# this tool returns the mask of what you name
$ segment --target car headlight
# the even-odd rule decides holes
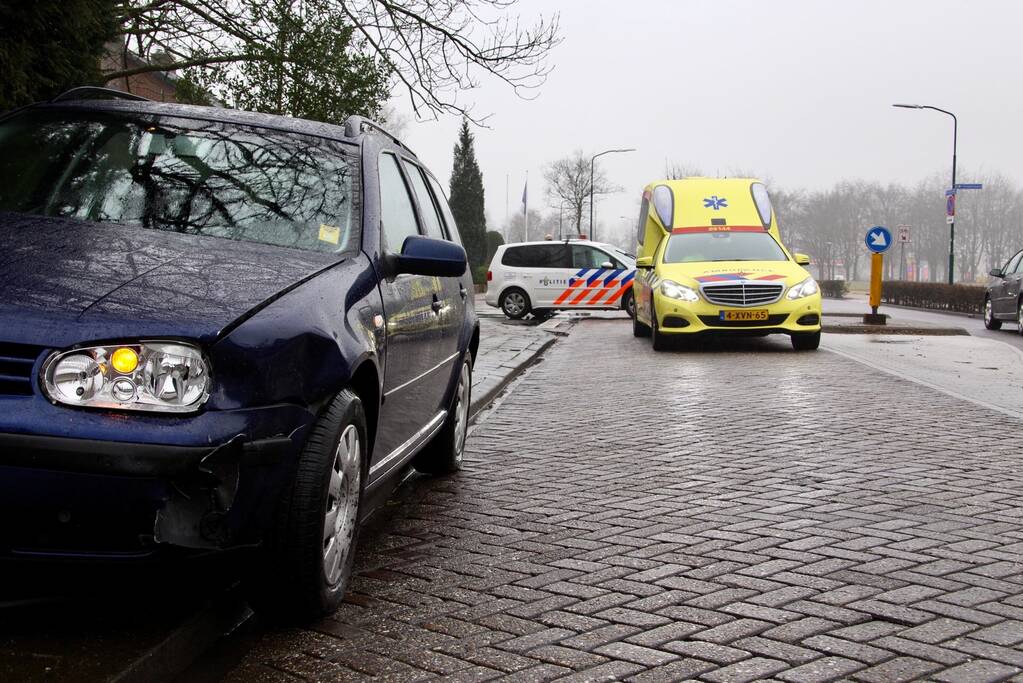
[[[663,295],[671,298],[689,302],[695,302],[699,300],[699,296],[695,290],[689,287],[682,285],[670,280],[663,280],[660,285],[660,290]]]
[[[790,288],[786,298],[793,300],[809,296],[818,293],[818,286],[814,279],[810,277]]]
[[[160,412],[189,412],[197,410],[208,398],[209,370],[200,350],[193,346],[177,342],[142,342],[131,344],[95,346],[54,353],[43,364],[43,385],[46,395],[55,402],[77,406]]]

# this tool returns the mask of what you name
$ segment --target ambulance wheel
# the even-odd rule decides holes
[[[632,291],[627,291],[622,298],[622,309],[631,317],[635,320],[635,301]]]
[[[632,324],[634,337],[648,337],[651,333],[651,328],[645,324],[641,323],[635,315],[632,316]]]
[[[516,288],[509,288],[502,293],[499,302],[500,307],[506,316],[511,319],[520,319],[526,316],[530,312],[531,307],[528,295],[522,289]]]
[[[669,349],[669,339],[660,331],[655,310],[651,304],[651,334],[652,346],[655,351],[661,351]]]
[[[793,333],[791,336],[791,341],[793,348],[797,351],[809,351],[818,349],[821,337],[820,331],[812,333]]]

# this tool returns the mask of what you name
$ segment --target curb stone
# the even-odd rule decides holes
[[[470,405],[470,421],[472,421],[504,391],[510,383],[520,375],[527,368],[539,361],[541,355],[556,342],[556,338],[551,338],[540,344],[524,359],[502,377],[497,383],[486,390],[479,396],[473,396]]]

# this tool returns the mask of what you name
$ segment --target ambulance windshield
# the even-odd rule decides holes
[[[669,238],[664,255],[663,263],[683,263],[729,261],[788,261],[786,254],[770,234],[763,232],[693,232],[672,234]]]

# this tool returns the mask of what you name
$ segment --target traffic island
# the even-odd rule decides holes
[[[885,314],[869,313],[863,315],[862,320],[863,324],[872,326],[881,325],[886,325],[888,316]]]
[[[901,322],[886,314],[829,313],[825,312],[822,318],[822,332],[836,334],[908,335],[929,336],[956,336],[969,335],[968,331],[962,327],[936,325],[918,322]],[[881,322],[871,322],[874,318],[881,319]]]

